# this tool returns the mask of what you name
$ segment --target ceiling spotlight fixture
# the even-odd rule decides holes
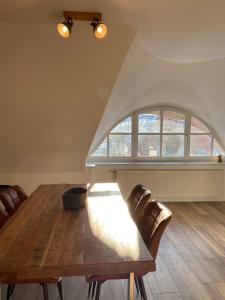
[[[103,23],[102,22],[102,17],[101,13],[91,12],[80,12],[68,11],[64,11],[63,14],[65,18],[66,21],[62,22],[57,25],[57,29],[60,36],[64,38],[69,38],[73,24],[73,20],[82,21],[91,21],[91,25],[93,28],[94,35],[97,39],[101,39],[105,37],[107,33],[107,26]]]
[[[107,27],[104,23],[100,22],[98,21],[100,20],[95,19],[91,24],[91,25],[93,28],[94,35],[97,39],[101,39],[105,37],[107,33]]]
[[[66,39],[70,36],[73,24],[72,18],[69,17],[66,21],[59,23],[58,22],[57,28],[58,32],[61,37]]]

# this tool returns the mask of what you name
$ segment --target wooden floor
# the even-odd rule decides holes
[[[166,231],[160,246],[159,253],[157,260],[157,271],[148,275],[144,278],[148,299],[153,300],[225,300],[225,202],[202,203],[168,203],[167,206],[173,211],[173,219]],[[88,285],[83,278],[68,278],[63,280],[64,300],[78,300],[87,299],[87,293]],[[101,299],[110,300],[125,300],[127,291],[126,288],[126,281],[110,281],[103,284],[101,292]],[[12,299],[17,300],[39,300],[43,299],[42,288],[38,285],[17,285]],[[50,299],[59,299],[56,287],[53,285],[49,285],[49,289]],[[4,300],[6,289],[4,285],[2,294]],[[135,299],[141,299],[137,294]]]

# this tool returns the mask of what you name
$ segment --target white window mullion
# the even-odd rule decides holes
[[[190,158],[190,141],[191,125],[191,116],[188,114],[186,114],[185,123],[185,140],[184,145],[185,149],[184,147],[185,154],[184,156],[186,160]]]
[[[109,134],[107,137],[107,157],[109,157]]]
[[[138,155],[138,113],[134,113],[133,115],[132,113],[132,139],[131,137],[132,141],[132,157],[133,159],[137,159]]]
[[[163,110],[160,110],[160,157],[162,157],[162,140],[163,126]]]
[[[213,156],[213,150],[214,140],[214,136],[211,135],[211,156]]]

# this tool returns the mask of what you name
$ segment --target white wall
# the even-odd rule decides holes
[[[133,31],[123,28],[118,29],[110,28],[107,38],[101,41],[94,39],[89,25],[83,23],[74,28],[74,33],[69,40],[64,40],[57,35],[55,23],[36,24],[8,23],[1,23],[0,30],[1,41],[0,60],[0,183],[18,183],[32,191],[33,186],[43,182],[62,182],[67,181],[69,174],[76,174],[69,176],[75,180],[86,180],[85,161],[90,145],[110,94],[114,83],[133,36]]]
[[[150,164],[137,164],[119,164],[97,165],[94,167],[87,167],[84,172],[33,173],[8,173],[0,174],[0,180],[1,184],[17,184],[23,187],[29,195],[36,189],[39,184],[46,184],[75,183],[112,182],[118,181],[121,186],[121,190],[126,198],[134,185],[140,183],[144,184],[150,188],[152,192],[152,197],[162,201],[225,201],[224,184],[225,178],[224,174],[225,170],[225,164],[212,163],[208,164],[204,163],[198,163],[192,164],[184,163],[170,164],[172,163]],[[125,170],[130,171],[124,176],[118,176],[117,171]]]
[[[33,172],[27,173],[29,172],[17,173],[0,173],[0,180],[1,184],[20,185],[26,192],[29,196],[40,184],[60,184],[64,183],[69,184],[81,184],[85,183],[92,182],[92,168],[85,168],[84,172],[45,172],[37,173]]]

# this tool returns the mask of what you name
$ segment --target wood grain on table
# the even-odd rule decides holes
[[[62,276],[76,276],[96,274],[127,273],[142,271],[147,272],[155,269],[155,263],[145,245],[137,229],[130,216],[125,202],[122,197],[117,185],[118,184],[95,184],[89,189],[86,207],[75,211],[65,210],[62,205],[62,195],[65,190],[78,185],[41,185],[21,206],[13,216],[0,230],[0,281],[24,278]]]

